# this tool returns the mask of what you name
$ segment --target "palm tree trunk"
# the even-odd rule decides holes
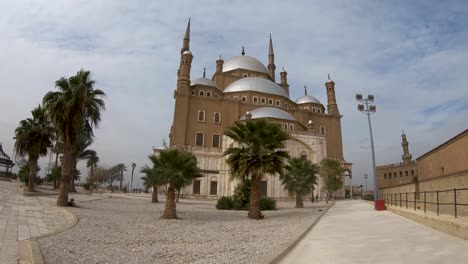
[[[252,175],[252,186],[250,196],[250,203],[248,215],[249,218],[258,220],[263,218],[264,217],[261,212],[260,199],[260,177],[256,175]]]
[[[93,183],[93,178],[94,168],[94,164],[91,164],[90,171],[90,180],[89,191],[89,195],[92,195],[93,189],[94,188]]]
[[[180,194],[180,189],[178,189],[177,192],[177,197],[176,202],[178,203],[179,202]]]
[[[296,193],[296,203],[295,208],[303,208],[304,206],[303,202],[303,198],[302,194]]]
[[[54,177],[53,182],[53,188],[54,190],[58,188],[57,184],[58,185],[57,179],[58,178]],[[55,167],[53,168],[57,168],[58,166],[58,158],[59,154],[57,150],[55,160]]]
[[[34,192],[35,190],[35,181],[37,170],[38,157],[30,156],[29,159],[29,175],[28,188],[28,192]]]
[[[77,162],[76,157],[73,157],[72,160],[72,170],[70,179],[69,184],[69,192],[75,193],[77,192],[74,184],[77,172],[76,166],[77,168]]]
[[[157,203],[159,202],[158,199],[157,186],[153,186],[152,199],[152,203]]]
[[[62,176],[60,180],[60,185],[59,192],[57,200],[57,206],[61,206],[63,207],[68,206],[68,189],[69,181],[71,174],[72,166],[71,145],[68,136],[65,136],[64,145],[64,150],[62,168]]]
[[[175,192],[175,187],[171,184],[170,183],[167,193],[166,204],[164,213],[162,217],[164,219],[177,219],[176,211]]]

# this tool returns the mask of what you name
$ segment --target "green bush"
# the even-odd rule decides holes
[[[262,197],[261,196],[260,201],[261,210],[276,210],[276,200],[272,198],[266,197]]]
[[[235,207],[239,210],[246,209],[247,207],[246,206],[250,199],[251,185],[251,181],[247,179],[235,187],[233,197],[233,201],[235,201]]]
[[[233,202],[231,197],[227,196],[223,196],[217,201],[216,208],[219,210],[231,210],[233,207]]]

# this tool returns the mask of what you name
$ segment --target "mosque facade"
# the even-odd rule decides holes
[[[192,152],[197,158],[203,176],[182,190],[181,195],[192,198],[212,198],[231,195],[238,182],[230,180],[229,168],[225,161],[224,152],[235,143],[222,133],[235,123],[245,120],[265,119],[278,124],[293,137],[287,141],[286,147],[291,157],[300,157],[319,164],[324,157],[339,160],[351,178],[351,164],[346,162],[343,157],[341,118],[335,95],[335,82],[329,78],[325,81],[324,90],[327,96],[326,107],[315,97],[304,91],[304,95],[294,100],[289,96],[291,87],[288,83],[287,72],[283,69],[279,74],[279,81],[277,82],[275,58],[271,36],[269,42],[268,62],[266,66],[256,58],[246,55],[244,51],[238,56],[225,60],[220,57],[216,62],[216,70],[211,78],[207,78],[205,72],[200,78],[191,76],[191,67],[194,56],[190,50],[190,20],[185,33],[181,51],[180,66],[178,70],[177,86],[174,92],[175,104],[173,122],[170,131],[170,147],[183,149]],[[279,177],[268,175],[261,182],[262,195],[279,199],[290,199],[289,193],[282,186]],[[320,179],[315,189],[320,196],[323,192]],[[155,155],[162,149],[154,148]],[[337,195],[345,195],[343,191]]]

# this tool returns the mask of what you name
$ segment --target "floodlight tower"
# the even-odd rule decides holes
[[[372,104],[374,101],[374,96],[372,95],[368,95],[367,98],[363,98],[363,94],[356,94],[356,100],[362,103],[358,105],[358,110],[363,113],[367,115],[370,134],[371,147],[372,157],[373,168],[374,190],[374,201],[378,200],[377,195],[378,197],[377,180],[375,158],[375,156],[373,138],[371,122],[370,115],[376,112],[376,106]]]

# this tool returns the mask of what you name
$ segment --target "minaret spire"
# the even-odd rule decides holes
[[[306,96],[307,94],[307,87],[308,86],[304,85],[304,92]]]
[[[206,67],[204,67],[203,70],[203,78],[206,78]]]
[[[402,141],[403,153],[402,158],[405,164],[409,163],[411,161],[412,157],[412,156],[409,152],[409,144],[407,140],[406,135],[404,132],[404,130],[402,130]]]
[[[268,62],[269,60],[268,68],[270,76],[271,77],[274,82],[275,80],[275,71],[276,67],[274,61],[274,55],[272,39],[271,34],[270,35],[269,43],[269,47]]]
[[[184,37],[183,42],[183,46],[181,50],[181,54],[185,51],[189,50],[190,34],[190,27],[191,19],[190,16],[188,22]]]

